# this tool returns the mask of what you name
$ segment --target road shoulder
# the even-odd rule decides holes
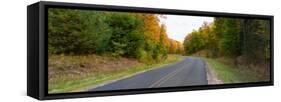
[[[222,84],[223,84],[223,80],[222,82],[219,78],[218,80],[217,74],[206,61],[205,68],[206,66],[206,70],[207,74],[206,72],[207,76],[207,80],[209,85]]]

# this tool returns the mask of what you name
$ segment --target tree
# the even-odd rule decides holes
[[[168,49],[170,45],[169,43],[169,39],[167,35],[166,28],[167,27],[163,24],[161,25],[160,34],[160,43],[159,41],[160,45],[159,43],[159,49],[162,54],[164,55],[161,57],[165,59],[167,57],[168,53]]]
[[[184,42],[185,50],[187,54],[191,54],[201,50],[204,49],[205,44],[204,42],[204,38],[202,33],[194,30],[194,31],[186,36]]]
[[[143,23],[140,18],[138,18],[135,14],[121,13],[113,13],[112,15],[111,13],[110,19],[107,21],[112,30],[113,33],[110,39],[110,50],[114,56],[124,56],[135,57],[137,56],[136,49],[138,49],[138,47],[142,47],[144,43],[144,39],[142,27]]]
[[[89,46],[89,47],[85,45],[91,45],[92,42],[88,41],[88,37],[87,36],[88,34],[83,32],[86,28],[86,26],[83,20],[80,14],[79,16],[80,11],[76,10],[71,11],[66,9],[50,9],[48,12],[48,38],[48,49],[50,53],[58,54],[63,53],[72,53],[76,54],[81,53],[87,53],[87,51],[92,51],[93,47]]]
[[[223,31],[222,34],[218,34],[221,35],[221,37],[219,43],[219,48],[222,55],[231,56],[236,56],[240,55],[240,30],[239,19],[233,19],[227,18],[229,19],[225,19],[223,25],[222,23],[223,27],[224,28],[220,28],[224,30]]]
[[[183,50],[182,44],[179,42],[168,38],[165,24],[161,24],[158,17],[164,17],[163,15],[136,13],[110,12],[83,10],[57,9],[49,9],[48,14],[48,54],[73,54],[77,55],[86,54],[108,54],[112,56],[119,57],[124,57],[135,58],[143,62],[147,63],[151,63],[158,62],[167,58],[168,53],[181,53]]]
[[[270,25],[269,21],[263,20],[246,19],[243,21],[243,25],[244,31],[243,29],[244,36],[242,54],[243,52],[243,56],[247,58],[247,60],[251,60],[252,62],[259,63],[258,61],[260,61],[269,60],[270,52],[269,53],[270,39]]]
[[[209,24],[205,23],[197,30],[195,30],[186,36],[183,44],[186,54],[191,54],[195,53],[199,51],[207,51],[207,56],[212,57],[229,57],[236,58],[242,56],[245,62],[250,63],[259,63],[268,62],[270,57],[270,53],[269,49],[270,43],[270,22],[266,20],[248,19],[224,18],[220,17],[216,17],[213,23]]]

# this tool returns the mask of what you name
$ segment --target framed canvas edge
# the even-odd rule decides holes
[[[39,77],[39,100],[59,99],[70,98],[94,97],[101,96],[125,95],[134,94],[154,93],[167,92],[187,91],[198,90],[216,89],[237,88],[251,87],[266,86],[274,86],[274,58],[273,59],[274,51],[274,39],[273,35],[274,31],[274,21],[273,23],[274,15],[267,15],[245,14],[236,13],[216,12],[199,11],[185,10],[168,9],[150,8],[136,7],[122,6],[102,5],[90,4],[74,3],[54,2],[44,1],[40,1],[39,4],[39,46]],[[262,82],[240,83],[234,84],[212,85],[192,86],[180,87],[160,88],[146,89],[124,90],[117,91],[93,92],[82,92],[72,93],[52,94],[48,94],[48,69],[47,38],[47,11],[46,7],[55,7],[82,9],[94,9],[110,11],[116,11],[135,12],[156,13],[160,13],[180,15],[203,16],[225,17],[240,18],[247,18],[266,19],[270,20],[271,31],[270,32],[271,37],[270,41],[271,53],[270,77],[270,81]]]

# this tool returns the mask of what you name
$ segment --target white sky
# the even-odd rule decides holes
[[[166,26],[167,33],[168,37],[178,41],[183,42],[186,35],[194,30],[196,30],[200,28],[203,24],[204,21],[209,22],[207,23],[213,22],[214,18],[212,17],[208,17],[194,16],[190,16],[172,15],[163,15],[167,17],[165,18],[167,19],[159,17],[161,23],[164,23]]]

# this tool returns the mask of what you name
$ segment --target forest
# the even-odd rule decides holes
[[[222,57],[231,59],[232,64],[236,66],[245,66],[250,69],[256,70],[263,74],[268,74],[269,70],[270,56],[270,22],[267,20],[249,19],[227,18],[220,17],[216,17],[212,23],[205,23],[198,29],[190,33],[186,36],[183,44],[185,51],[185,55],[195,55],[207,57],[212,58],[220,58]]]
[[[211,65],[218,72],[218,76],[226,83],[243,82],[251,82],[269,80],[270,54],[270,22],[266,20],[218,17],[213,17],[213,22],[204,22],[201,27],[201,21],[198,28],[194,28],[193,31],[177,35],[184,35],[185,37],[182,42],[169,37],[167,25],[161,22],[161,19],[167,19],[166,15],[145,13],[111,12],[88,10],[68,9],[48,8],[48,93],[54,93],[71,92],[85,90],[90,87],[96,86],[112,80],[115,80],[141,72],[158,68],[165,65],[182,61],[182,65],[176,65],[177,67],[186,68],[194,66],[205,65],[200,63],[205,62]],[[187,17],[183,20],[189,22],[192,20]]]
[[[168,38],[165,25],[159,23],[158,17],[163,17],[160,15],[152,14],[132,13],[110,12],[79,10],[55,9],[50,9],[48,12],[48,20],[49,26],[48,31],[49,31],[48,35],[49,39],[48,48],[49,54],[66,54],[70,55],[89,54],[96,54],[101,55],[105,54],[110,55],[116,57],[120,57],[135,58],[142,62],[147,63],[155,63],[160,61],[166,58],[168,53],[170,54],[183,53],[183,48],[182,44],[178,41]]]

